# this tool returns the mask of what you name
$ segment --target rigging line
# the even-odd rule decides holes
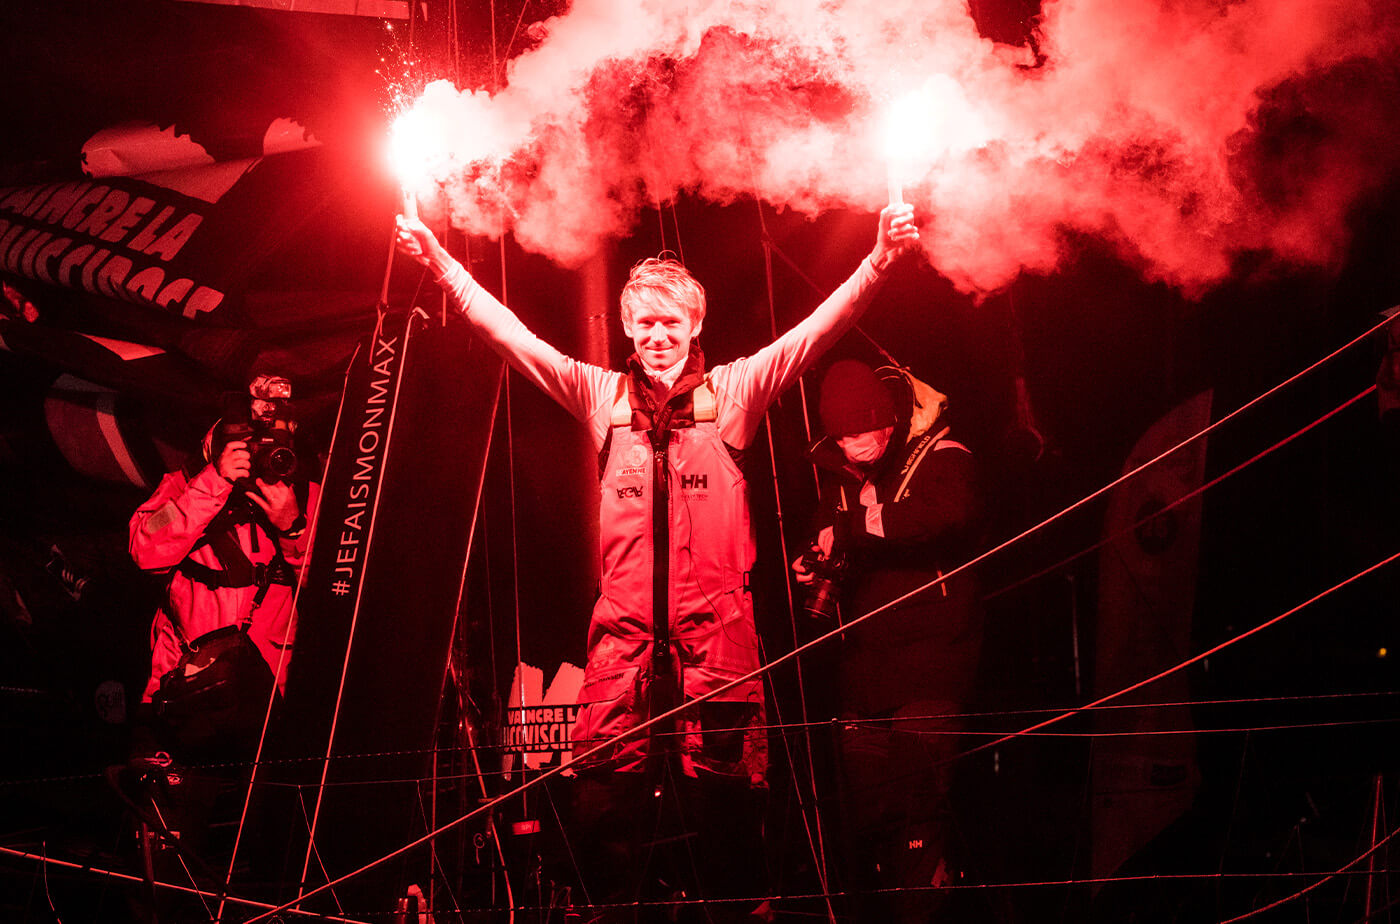
[[[1353,870],[1349,868],[1370,856],[1398,833],[1394,831],[1351,863],[1329,873],[1296,871],[1148,874],[1055,880],[1032,880],[985,883],[953,884],[936,887],[893,888],[861,891],[844,890],[831,893],[835,897],[841,897],[910,892],[996,890],[1132,883],[1187,882],[1206,880],[1283,880],[1325,876],[1329,878],[1358,878],[1392,874],[1397,871],[1388,868],[1369,870]],[[89,864],[59,859],[0,846],[0,854],[38,862],[46,868],[51,866],[95,875],[102,878],[139,884],[144,881],[141,876],[95,867]],[[746,902],[759,900],[778,901],[816,900],[824,897],[819,893],[788,893],[727,899],[721,898],[703,899],[710,904]],[[624,908],[672,906],[701,903],[701,899],[665,900],[620,904],[588,904],[588,908]],[[293,909],[281,909],[334,924],[370,924],[361,920]],[[170,891],[214,897],[217,893],[158,880],[156,886]],[[270,903],[230,896],[230,902],[251,908],[272,909]],[[454,908],[432,909],[438,912],[500,911],[498,908]],[[543,910],[535,906],[516,906],[514,910]],[[1261,908],[1247,913],[1245,917],[1261,913],[1269,908]],[[371,917],[382,917],[383,912],[370,912]],[[1220,923],[1229,924],[1241,918]]]
[[[452,683],[458,694],[458,719],[469,726],[470,720],[467,716],[462,688],[456,678],[454,670],[454,659],[457,654],[457,647],[454,643],[461,625],[461,614],[467,586],[469,566],[485,493],[484,489],[493,435],[495,431],[505,367],[503,363],[490,407],[485,443],[481,453],[482,463],[476,486],[476,495],[470,518],[466,545],[459,577],[459,587],[453,610],[452,626],[448,636],[449,646],[433,725],[435,742],[440,733],[443,704],[448,683]],[[437,826],[437,787],[436,782],[433,787],[431,817],[428,827]],[[432,759],[433,776],[436,781],[439,774],[439,750],[435,744]],[[436,882],[430,879],[428,899],[430,906],[435,896]],[[435,842],[431,849],[432,860],[441,868]]]
[[[490,577],[491,567],[490,537],[491,531],[489,517],[482,517],[483,533],[482,559],[486,573],[482,585],[484,590],[489,661],[493,706],[499,704],[499,679],[498,648],[496,634],[496,615]],[[503,361],[498,381],[497,392],[493,400],[493,415],[497,414],[502,395],[505,389],[509,374],[508,366]],[[485,497],[484,487],[487,467],[483,465],[481,496],[479,503],[484,503]],[[470,238],[466,238],[465,255],[470,261]],[[494,419],[490,438],[494,441],[497,423]],[[468,689],[468,699],[472,698]],[[486,460],[489,465],[489,452]]]
[[[429,846],[428,875],[428,894],[425,899],[430,907],[435,904],[436,886],[439,877],[444,884],[453,902],[458,901],[450,886],[451,878],[443,865],[435,842]],[[431,781],[431,791],[427,806],[424,805],[422,779],[413,782],[419,783],[415,788],[417,807],[425,827],[430,827],[436,824],[438,779],[436,773]]]
[[[1081,863],[1087,863],[1092,873],[1093,851],[1092,834],[1087,850],[1084,849],[1084,837],[1091,825],[1075,824],[1074,842],[1070,856],[1069,874],[1072,879],[1082,867]],[[1092,772],[1085,772],[1079,787],[1079,804],[1077,808],[1079,818],[1091,818],[1093,809],[1093,782]],[[1059,921],[1063,924],[1068,918],[1073,890],[1066,888],[1063,892],[1060,910]],[[1091,741],[1086,751],[1087,767],[1091,769],[1095,765],[1097,742]]]
[[[513,435],[513,407],[511,385],[512,376],[508,364],[502,363],[502,387],[507,443],[506,447],[512,567],[513,618],[515,626],[516,662],[513,670],[519,677],[521,707],[525,705],[524,681],[520,611],[520,595],[517,511],[515,501],[515,461]],[[501,304],[508,304],[509,280],[505,238],[504,234],[499,238],[497,250],[501,283]],[[508,896],[513,896],[513,889],[493,813],[489,815],[492,834],[502,866],[502,879]],[[491,0],[493,72],[495,68],[495,0]],[[528,802],[522,794],[522,809],[528,813]],[[477,764],[478,777],[484,788],[484,778]],[[509,924],[514,924],[514,913],[510,912]],[[524,771],[524,754],[521,758],[522,775]],[[493,674],[492,681],[493,685],[498,681]]]
[[[664,204],[658,196],[654,196],[653,199],[655,206],[657,216],[661,248],[660,253],[664,254],[667,250],[666,239],[667,235],[665,223]],[[682,265],[684,265],[684,260],[682,259]]]
[[[1309,702],[1342,699],[1356,699],[1400,696],[1400,691],[1356,691],[1339,693],[1254,697],[1242,697],[1121,704],[1117,703],[1105,704],[1086,711],[1103,712],[1122,710]],[[332,761],[433,754],[455,751],[500,751],[510,746],[502,744],[473,745],[344,754],[333,757]],[[1072,707],[1058,706],[1031,709],[1001,710],[949,713],[937,717],[962,719],[1020,715],[1055,714]],[[68,782],[89,781],[104,778],[102,773],[0,780],[0,786],[18,786]],[[262,765],[269,765],[321,761],[319,756],[266,759]],[[184,764],[190,772],[240,766],[236,763]],[[271,787],[295,787],[299,784],[264,781],[257,785]],[[832,724],[830,720],[809,722],[814,727]],[[774,724],[762,727],[778,729],[799,726]],[[842,722],[854,723],[877,720],[842,719]],[[899,721],[901,717],[890,717],[887,721]]]
[[[520,12],[510,38],[506,45],[505,54],[507,63],[510,59],[511,50],[514,46],[515,41],[519,35],[524,18],[530,4],[528,0],[524,0],[521,6]]]
[[[1386,914],[1389,920],[1388,912],[1400,905],[1400,899],[1391,900],[1378,908],[1369,912],[1363,917],[1357,920],[1354,924],[1367,924],[1367,922],[1378,920],[1382,914]],[[1376,873],[1382,873],[1389,872],[1388,870],[1377,870]]]
[[[454,87],[462,86],[461,72],[460,28],[459,9],[460,4],[455,0],[449,0],[448,7],[448,27],[450,31],[451,39],[453,74]],[[410,13],[410,22],[413,22],[412,13]]]
[[[0,846],[0,854],[40,862],[46,868],[52,866],[96,875],[105,880],[115,880],[140,884],[146,882],[142,876],[100,868],[88,864],[54,858]],[[219,897],[216,892],[157,880],[154,885],[162,889],[210,898]],[[369,924],[369,922],[319,913],[305,912],[292,908],[294,914],[311,917],[334,924]],[[229,901],[250,908],[270,909],[274,906],[267,903],[229,895]]]
[[[1217,872],[1223,874],[1227,858],[1235,821],[1239,813],[1242,796],[1247,760],[1252,742],[1252,736],[1247,733],[1241,743],[1240,752],[1240,763],[1231,803],[1231,808],[1221,840],[1220,856]],[[1222,882],[1217,882],[1215,893],[1216,907],[1219,908],[1222,900]]]
[[[1307,433],[1377,390],[1377,385],[1373,384],[1359,393],[1305,426],[1248,459],[1130,525],[1053,564],[983,596],[985,602],[1010,592],[1053,572],[1082,557],[1132,533],[1145,524],[1203,493]]]
[[[950,729],[918,729],[908,730],[897,727],[900,723],[939,721],[959,717],[955,714],[907,715],[860,719],[837,719],[809,723],[805,726],[775,724],[707,729],[718,734],[735,733],[749,730],[781,733],[787,731],[822,727],[844,729],[874,728],[909,737],[968,737],[979,738],[1006,734],[1004,730]],[[1393,717],[1337,719],[1267,725],[1200,727],[1107,731],[1026,732],[1029,736],[1096,738],[1125,737],[1144,737],[1189,734],[1234,734],[1254,732],[1379,725],[1400,722],[1400,716]],[[686,732],[657,732],[656,738],[676,737],[683,738]],[[409,782],[414,780],[369,780],[376,783]]]
[[[1085,711],[1103,712],[1121,710],[1311,702],[1340,699],[1352,699],[1400,696],[1400,691],[1354,691],[1352,692],[1260,697],[1241,697],[1120,704],[1113,703],[1092,707],[1080,707]],[[512,746],[501,744],[475,744],[477,745],[395,750],[336,755],[331,761],[339,761],[433,754],[455,751],[502,751]],[[976,718],[1059,713],[1072,706],[950,713],[922,718]],[[102,773],[0,780],[0,786],[29,786],[53,783],[89,781],[104,778]],[[247,763],[184,764],[189,772],[251,765]],[[262,765],[301,763],[323,760],[318,756],[266,759]],[[760,726],[767,729],[800,728],[802,723],[776,724]],[[263,781],[257,785],[272,787],[295,787],[299,784]],[[844,724],[871,721],[899,721],[901,717],[891,717],[884,720],[840,719]],[[808,722],[811,727],[830,725],[832,720]]]
[[[312,853],[315,848],[315,839],[339,716],[347,682],[349,665],[366,582],[362,579],[356,589],[355,603],[352,609],[344,658],[327,739],[326,750],[308,836],[308,842],[298,889],[299,896],[304,893]],[[398,400],[404,377],[401,367],[394,384],[393,404],[385,427],[384,446],[380,461],[380,476],[376,482],[370,511],[377,512],[385,481],[381,474],[388,470],[389,457],[393,449],[393,436],[397,418]],[[365,559],[370,554],[379,524],[379,516],[373,515],[366,533],[363,548]],[[382,310],[377,317],[373,342],[379,342],[386,314]],[[406,322],[403,337],[403,351],[407,352],[413,324]],[[339,909],[339,899],[332,891],[332,897]]]
[[[1191,734],[1227,734],[1382,725],[1400,722],[1398,717],[1355,718],[1261,725],[1252,725],[1111,731],[1027,731],[1016,734],[1033,737],[1119,738],[1124,737],[1146,737]],[[951,729],[921,729],[907,730],[896,727],[898,723],[934,721],[957,717],[952,715],[927,715],[923,716],[902,716],[877,719],[840,719],[791,725],[771,724],[731,727],[706,728],[706,732],[719,734],[752,731],[776,732],[799,731],[822,728],[857,729],[868,726],[911,737],[960,737],[979,738],[1008,734],[1003,730]],[[422,777],[393,778],[367,778],[330,786],[354,786],[423,783]],[[680,731],[654,733],[655,739],[682,739],[693,732]],[[469,778],[467,774],[451,774],[439,778],[444,781],[461,781]],[[511,771],[493,771],[490,776],[508,776]],[[471,775],[486,777],[486,772]]]
[[[53,900],[49,884],[47,854],[47,846],[46,842],[41,842],[41,847],[43,858],[41,869],[46,899],[51,912],[53,915],[57,924],[62,924],[62,920],[58,913]]]
[[[1400,691],[1360,691],[1328,694],[1309,694],[1265,697],[1237,697],[1213,699],[1116,704],[1107,704],[1095,707],[1093,711],[1108,712],[1118,710],[1129,710],[1213,706],[1218,705],[1253,705],[1279,703],[1295,703],[1325,700],[1386,697],[1400,695]],[[1070,706],[1057,706],[1031,709],[1001,710],[951,713],[929,718],[954,718],[967,719],[992,717],[1059,713]],[[899,721],[901,717],[893,716],[885,720],[863,719],[842,719],[841,722]]]
[[[775,296],[775,285],[773,272],[772,257],[776,245],[767,226],[766,219],[763,213],[762,202],[756,198],[755,203],[759,223],[764,254],[765,281],[770,323],[770,335],[772,339],[777,340]],[[810,446],[813,441],[805,375],[797,377],[797,385],[799,400],[802,412],[803,434],[806,445]],[[820,478],[815,463],[808,459],[815,489],[820,496]],[[783,566],[785,574],[788,566],[785,549]],[[794,640],[796,635],[794,627]]]
[[[294,784],[297,791],[296,796],[296,804],[302,816],[302,823],[308,833],[311,829],[311,820],[307,813],[306,807],[305,788],[302,784]],[[317,865],[323,877],[329,880],[330,874],[319,852],[319,848],[314,841],[310,841],[307,848],[314,852]]]
[[[488,823],[501,865],[503,881],[508,903],[513,904],[513,889],[496,822],[495,813],[489,813]],[[477,750],[474,744],[474,738],[471,721],[464,722],[469,744],[472,744],[471,755],[479,788],[483,798],[489,798],[489,793],[485,782],[486,776],[481,767]],[[522,772],[523,770],[524,757],[522,753]],[[515,920],[511,911],[510,921]],[[436,818],[432,824],[437,825]],[[503,776],[505,771],[500,771]],[[493,676],[493,682],[497,679]]]
[[[359,875],[407,852],[466,821],[563,772],[596,753],[615,746],[620,741],[635,736],[657,724],[667,721],[698,704],[722,694],[735,686],[747,683],[824,639],[840,634],[845,629],[837,629],[727,684],[647,720],[546,771],[535,778],[420,837],[365,865],[317,888],[280,907],[247,922],[252,924]],[[1400,557],[1400,553],[1395,553],[1294,608],[1184,663],[1085,706],[1050,719],[1020,733],[1014,733],[956,756],[953,761],[1056,722],[1148,684],[1165,675],[1197,661],[1281,621],[1319,599],[1367,575]],[[875,610],[860,619],[865,619],[879,610]]]
[[[264,717],[247,784],[224,881],[224,893],[231,887],[238,852],[247,821],[272,715],[279,691],[275,679],[269,693]],[[297,572],[297,582],[293,590],[290,612],[280,644],[274,678],[283,676],[292,630],[296,620],[297,606],[310,558],[310,554],[304,554]],[[315,509],[310,513],[306,529],[314,531],[311,525],[318,521],[321,494],[318,488]],[[226,901],[221,897],[215,918],[222,919]],[[341,411],[338,410],[336,422],[332,435],[332,446],[339,427]],[[344,404],[345,389],[342,389],[341,410]],[[307,547],[309,553],[310,540],[308,536]]]
[[[1046,733],[1064,736],[1083,737],[1112,737],[1164,735],[1195,733],[1228,733],[1386,724],[1400,722],[1400,716],[1388,716],[1377,718],[1350,718],[1264,725],[1247,725],[1111,731],[1082,731]],[[827,721],[810,723],[810,727],[834,727],[841,728],[884,727],[895,733],[925,737],[934,736],[979,737],[1007,734],[1003,731],[966,729],[929,729],[906,731],[897,727],[900,723],[937,721],[968,716],[951,713],[944,714],[896,716],[857,719],[835,718]],[[771,724],[764,726],[751,726],[713,729],[719,733],[743,731],[747,728],[777,732],[796,730],[799,726]],[[1074,711],[1091,711],[1086,707]]]
[[[1338,870],[1325,874],[1322,878],[1298,891],[1283,897],[1260,908],[1254,909],[1223,921],[1219,924],[1232,924],[1258,915],[1277,907],[1290,903],[1341,875],[1349,872],[1352,867],[1372,856],[1380,847],[1386,844],[1400,832],[1398,827]],[[1357,873],[1363,876],[1373,876],[1372,871]],[[1299,875],[1323,875],[1316,873],[1300,873]]]
[[[1371,822],[1369,835],[1372,845],[1376,842],[1382,822],[1383,808],[1383,795],[1382,774],[1377,774],[1374,779]],[[1373,877],[1367,879],[1365,894],[1365,920],[1369,920],[1372,915],[1372,905],[1375,881]],[[1368,860],[1368,872],[1374,877],[1376,856],[1373,854]]]
[[[491,87],[493,93],[499,89],[502,83],[502,77],[499,72],[500,65],[498,55],[497,42],[496,5],[495,0],[491,0],[489,4],[490,29]]]
[[[931,581],[797,647],[768,663],[702,695],[628,729],[534,778],[407,844],[298,898],[284,906],[246,923],[252,924],[337,884],[359,875],[410,850],[492,807],[528,790],[590,756],[673,718],[686,710],[753,681],[774,668],[838,637],[857,626],[977,565],[1091,502],[1138,473],[1198,438],[1212,432],[1371,335],[1392,320],[1387,317],[1357,337],[1202,430],[1054,514]]]
[[[588,889],[568,835],[566,827],[556,805],[553,794],[548,787],[544,789],[545,799],[549,804],[559,829],[562,841],[570,863],[577,878],[586,904],[591,904],[591,898],[588,893]],[[502,860],[504,865],[504,856]]]
[[[1145,679],[1107,695],[1081,707],[1077,707],[1023,730],[1005,735],[993,741],[984,743],[951,759],[958,760],[1036,731],[1143,687],[1201,661],[1216,653],[1260,632],[1280,622],[1320,600],[1400,558],[1400,551],[1390,555],[1286,611],[1211,648]]]
[[[1022,732],[1027,737],[1069,737],[1088,738],[1145,737],[1190,734],[1229,734],[1382,725],[1400,722],[1400,717],[1342,719],[1323,721],[1254,725],[1111,731]],[[773,724],[707,729],[716,733],[750,731],[781,732],[795,730],[838,727],[847,728],[904,722],[938,720],[956,716],[930,715],[889,717],[884,719],[839,719],[791,725]],[[892,727],[887,729],[890,733],[921,737],[942,736],[969,737],[985,737],[1007,734],[1003,731],[967,729],[957,730],[906,730]],[[327,789],[373,785],[406,784],[423,784],[424,777],[383,777],[327,784]],[[481,778],[509,776],[513,771],[478,771],[471,773],[456,773],[441,775],[437,779],[442,782],[459,782]],[[684,738],[687,733],[683,731],[656,733],[655,738]],[[484,746],[471,746],[461,750],[472,753],[492,749]],[[296,784],[282,784],[290,787]]]
[[[804,732],[807,780],[798,779],[794,771],[794,789],[818,880],[824,893],[830,889],[825,839],[811,735]],[[785,596],[794,648],[798,643],[798,624],[791,581],[788,575],[789,554],[777,467],[777,456],[773,431],[774,416],[771,405],[764,415],[766,436],[773,479],[776,518]],[[777,340],[775,285],[772,267],[773,243],[766,222],[755,179],[755,203],[763,249],[766,295],[770,328],[770,342]],[[810,717],[803,668],[800,660],[795,663],[799,713],[805,726]],[[804,376],[797,378],[798,393],[803,413],[804,436],[808,445],[812,443]],[[776,688],[771,675],[766,675],[772,694],[775,716],[782,721]],[[805,781],[810,786],[812,798],[810,819],[802,786]],[[826,901],[828,922],[835,924],[836,916],[831,901]],[[787,736],[782,737],[790,768],[794,767]],[[815,465],[808,461],[819,496],[820,482]],[[760,650],[760,655],[766,662],[766,654]]]
[[[1114,731],[1109,732],[1093,731],[1050,731],[1017,732],[1015,737],[1109,738],[1210,734],[1233,734],[1278,731],[1373,726],[1400,722],[1400,716],[1390,718],[1354,719],[1252,726]],[[979,737],[1003,734],[1002,732],[976,731],[901,730],[891,729],[900,734],[920,737],[945,736]]]
[[[185,858],[183,851],[177,851],[176,856],[181,868],[192,885],[197,889],[198,883]],[[164,818],[156,799],[153,796],[150,800],[152,810],[160,826],[167,831],[171,831]],[[201,894],[199,898],[207,915],[211,913],[209,902],[207,897]],[[219,918],[222,918],[223,899],[221,897]],[[225,883],[222,892],[226,893],[229,885]],[[175,839],[178,841],[178,834]],[[47,865],[45,871],[47,875]],[[211,920],[215,920],[211,915]]]
[[[771,238],[766,238],[772,245],[773,249],[797,276],[807,283],[809,287],[820,295],[823,291],[811,277],[802,270]],[[857,323],[850,328],[868,341],[871,346],[885,358],[888,363],[904,369],[902,364]]]
[[[810,735],[804,731],[806,760],[808,775],[807,780],[794,779],[794,787],[819,882],[824,891],[829,888],[824,833],[819,806],[820,800],[816,783],[816,772]],[[783,581],[793,640],[793,644],[797,645],[798,627],[791,582],[787,578],[786,564],[789,554],[785,530],[780,487],[777,475],[775,447],[772,429],[772,410],[765,412],[766,435],[774,481],[774,501],[781,560],[784,564]],[[799,660],[795,665],[799,711],[804,727],[810,722],[802,664]],[[767,674],[775,716],[782,722],[781,710],[772,674]],[[811,816],[809,819],[803,788],[804,781],[810,786],[812,794]],[[782,736],[784,747],[787,752],[789,768],[794,766],[787,736]],[[829,907],[829,920],[834,924],[835,920],[834,908]],[[761,639],[759,639],[760,657],[766,661]],[[770,287],[770,310],[772,305],[772,293]]]
[[[1158,884],[1169,882],[1193,883],[1203,880],[1222,879],[1239,881],[1299,879],[1322,875],[1345,877],[1351,880],[1373,876],[1369,871],[1336,872],[1331,874],[1281,871],[1277,872],[1201,873],[1172,873],[1076,878],[1056,880],[1033,880],[840,890],[832,893],[834,897],[857,897],[890,896],[913,893],[963,892],[1136,883]],[[663,898],[625,902],[592,903],[574,906],[575,910],[641,910],[661,908],[677,909],[709,905],[732,905],[756,902],[794,902],[819,899],[821,894],[808,892],[717,898]],[[448,908],[433,908],[432,913],[443,914],[477,915],[502,910],[497,908],[455,906]],[[517,905],[512,910],[526,912],[557,910],[557,905]],[[784,908],[780,914],[784,917],[804,914],[798,911]],[[1378,869],[1373,875],[1388,875],[1396,870]]]
[[[523,653],[519,579],[520,559],[518,548],[518,521],[515,497],[515,460],[513,434],[513,406],[510,374],[507,370],[506,375],[504,417],[506,426],[507,484],[507,496],[509,500],[511,544],[511,565],[515,646],[515,663],[513,673],[518,689],[514,691],[517,695],[522,709],[527,707]],[[528,800],[522,797],[522,808],[528,814]],[[504,252],[502,252],[502,275],[504,280],[505,271]],[[522,772],[524,769],[524,760],[522,755]]]
[[[825,894],[830,890],[823,830],[819,806],[821,801],[816,785],[816,777],[810,728],[812,724],[807,718],[804,684],[801,677],[800,664],[798,676],[799,708],[803,715],[802,729],[809,776],[806,781],[798,778],[795,772],[792,749],[787,734],[780,735],[789,768],[793,770],[793,787],[804,829],[812,855],[819,886]],[[781,724],[782,720],[776,686],[770,673],[765,675],[775,715]],[[810,819],[802,782],[808,782],[812,791]],[[828,921],[834,924],[835,920],[834,908],[827,900]],[[760,657],[765,659],[761,637],[759,643]],[[765,729],[789,727],[782,724]],[[789,589],[789,609],[793,608]]]
[[[670,210],[677,243],[677,249],[682,265],[686,263],[683,244],[676,206],[676,198],[673,196],[670,201]]]

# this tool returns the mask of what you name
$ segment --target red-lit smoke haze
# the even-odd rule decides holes
[[[1396,15],[1389,0],[1048,0],[1038,32],[1045,61],[1037,67],[1029,50],[984,40],[958,0],[770,0],[764,3],[577,0],[568,13],[540,24],[537,45],[510,62],[506,84],[495,96],[432,83],[416,106],[442,131],[430,166],[455,226],[494,237],[511,230],[521,245],[568,265],[583,259],[607,237],[627,233],[640,210],[685,192],[723,203],[753,193],[771,204],[813,214],[831,208],[879,209],[886,198],[886,166],[881,148],[883,108],[909,90],[925,89],[938,143],[916,164],[904,167],[905,196],[928,222],[922,236],[931,263],[964,290],[987,293],[1022,271],[1054,268],[1065,228],[1111,239],[1147,275],[1195,293],[1226,276],[1239,252],[1263,250],[1291,263],[1328,264],[1344,249],[1347,209],[1394,174],[1396,134]]]

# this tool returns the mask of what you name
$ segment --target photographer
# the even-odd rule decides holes
[[[238,399],[205,437],[203,457],[168,475],[129,521],[130,552],[141,569],[168,574],[166,602],[156,614],[151,629],[152,665],[141,701],[153,704],[161,728],[172,735],[174,745],[197,753],[213,748],[249,753],[270,703],[273,678],[279,691],[283,688],[295,633],[294,591],[312,533],[306,511],[314,509],[318,485],[309,481],[312,465],[296,456],[290,382],[282,376],[258,375],[249,385],[247,399]]]
[[[843,637],[836,670],[838,706],[843,721],[837,742],[843,787],[845,888],[854,892],[903,888],[884,909],[863,893],[854,909],[861,920],[927,921],[939,895],[926,887],[948,881],[950,760],[958,751],[959,719],[973,682],[981,639],[977,588],[968,574],[961,574],[872,618]],[[834,625],[838,610],[846,623],[926,584],[966,561],[976,549],[979,508],[972,454],[950,437],[945,397],[901,369],[886,366],[879,375],[859,362],[845,360],[832,364],[820,386],[819,414],[827,436],[812,447],[812,457],[824,473],[817,534],[808,553],[793,563],[797,581],[807,587],[808,611]]]

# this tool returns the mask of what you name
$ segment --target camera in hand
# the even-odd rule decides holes
[[[250,477],[270,483],[287,481],[296,471],[298,466],[294,437],[295,423],[281,412],[271,417],[251,417],[244,399],[241,411],[235,407],[221,419],[217,432],[215,457],[229,441],[241,440],[245,442],[251,459]]]
[[[814,619],[833,620],[837,617],[841,583],[848,566],[848,560],[844,554],[835,554],[828,558],[821,557],[818,551],[810,549],[802,556],[801,563],[814,577],[808,585],[803,607],[805,612]]]

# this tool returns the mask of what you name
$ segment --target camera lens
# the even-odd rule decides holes
[[[836,582],[829,578],[817,578],[812,582],[806,599],[804,608],[809,615],[818,619],[835,619],[838,609],[838,588]]]
[[[283,478],[289,476],[295,472],[297,465],[296,455],[293,450],[283,447],[278,447],[271,450],[266,457],[266,469],[269,473]]]

